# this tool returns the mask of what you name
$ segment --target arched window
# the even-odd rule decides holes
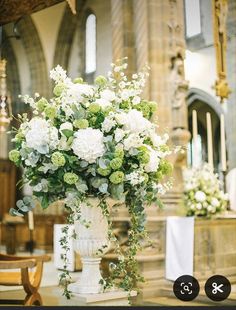
[[[85,72],[86,76],[88,76],[92,74],[96,71],[96,17],[93,13],[89,14],[86,20],[85,31]]]

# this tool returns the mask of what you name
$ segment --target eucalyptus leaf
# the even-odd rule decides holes
[[[9,213],[10,215],[15,216],[19,216],[23,217],[23,214],[19,212],[15,209],[14,208],[10,208]]]

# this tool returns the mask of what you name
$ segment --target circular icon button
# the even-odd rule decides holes
[[[221,275],[214,275],[207,280],[205,284],[205,290],[207,297],[213,301],[222,301],[226,299],[230,295],[231,291],[231,284],[229,280],[225,277]]]
[[[198,281],[193,277],[189,275],[183,275],[176,279],[173,285],[173,289],[175,296],[179,299],[183,301],[191,301],[195,299],[198,295],[200,290],[200,287]]]

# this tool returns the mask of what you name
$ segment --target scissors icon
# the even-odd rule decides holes
[[[217,285],[216,281],[215,283],[214,281],[212,284],[213,289],[212,292],[213,294],[217,294],[217,292],[223,293],[223,290],[220,288],[223,287],[223,284]]]

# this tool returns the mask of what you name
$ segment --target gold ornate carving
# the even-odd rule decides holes
[[[226,45],[227,41],[226,28],[226,23],[228,8],[228,0],[212,0],[213,5],[214,25],[214,43],[216,51],[217,72],[218,78],[215,83],[214,87],[216,91],[216,95],[220,97],[221,104],[225,98],[226,100],[231,92],[228,84],[226,76]]]
[[[6,75],[6,60],[4,59],[0,61],[0,132],[4,132],[6,131],[11,119],[10,118],[8,114],[6,109],[7,97]]]

